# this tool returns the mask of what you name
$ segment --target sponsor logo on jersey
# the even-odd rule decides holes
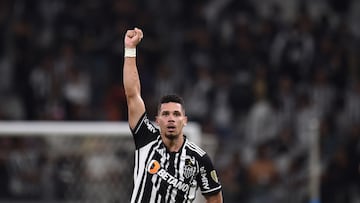
[[[207,172],[204,167],[201,167],[200,169],[200,173],[201,177],[202,187],[207,190],[211,189],[210,188],[209,183],[207,176]]]
[[[171,185],[181,191],[186,192],[190,187],[189,185],[178,179],[177,179],[173,176],[163,169],[160,169],[157,174],[160,177],[170,185]]]
[[[179,190],[183,191],[184,192],[188,191],[190,187],[190,185],[185,183],[182,181],[176,178],[165,170],[166,169],[161,168],[160,163],[156,160],[152,160],[148,166],[148,172],[151,174],[157,174],[161,179],[165,181],[170,185],[171,185]]]
[[[149,164],[147,170],[148,168],[148,172],[151,174],[155,174],[159,171],[160,167],[160,163],[156,160],[152,160]]]
[[[148,130],[153,133],[156,133],[156,129],[150,122],[148,118],[147,118],[143,120],[145,121],[144,122],[146,125]]]

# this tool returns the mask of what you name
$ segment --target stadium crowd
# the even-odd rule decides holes
[[[123,38],[125,30],[137,26],[142,28],[146,38],[138,49],[138,65],[141,75],[143,96],[151,113],[155,115],[157,98],[166,93],[177,93],[185,98],[186,112],[190,120],[200,123],[206,140],[215,140],[214,160],[223,186],[224,201],[228,203],[249,202],[307,202],[309,197],[309,163],[314,123],[318,125],[321,166],[320,193],[322,202],[346,203],[360,202],[360,3],[353,0],[317,0],[313,1],[291,0],[252,1],[220,0],[207,1],[111,0],[1,0],[0,5],[0,119],[10,121],[20,120],[111,121],[126,121],[127,111],[122,84]],[[2,171],[8,170],[6,153],[22,147],[22,140],[1,138],[1,147],[0,167]],[[4,171],[0,178],[2,197],[16,198],[4,180],[11,178]],[[30,143],[27,147],[35,147],[41,143]],[[28,191],[36,194],[40,191]]]

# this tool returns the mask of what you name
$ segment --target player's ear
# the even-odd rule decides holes
[[[188,122],[188,118],[189,117],[185,116],[184,121],[184,126],[186,126]]]

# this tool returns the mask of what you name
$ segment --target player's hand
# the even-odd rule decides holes
[[[125,33],[124,44],[125,48],[135,48],[140,41],[141,41],[143,37],[143,33],[141,29],[137,28],[132,29],[134,30],[127,30],[126,35]]]

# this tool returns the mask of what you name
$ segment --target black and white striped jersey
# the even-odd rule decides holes
[[[164,145],[160,136],[160,131],[151,123],[146,114],[144,114],[139,121],[136,127],[132,131],[136,149],[135,154],[134,179],[134,186],[131,203],[187,203],[192,202],[195,198],[196,189],[200,188],[202,195],[208,195],[216,193],[221,190],[221,185],[218,180],[216,172],[210,159],[206,152],[185,137],[185,141],[179,152],[169,152]]]

